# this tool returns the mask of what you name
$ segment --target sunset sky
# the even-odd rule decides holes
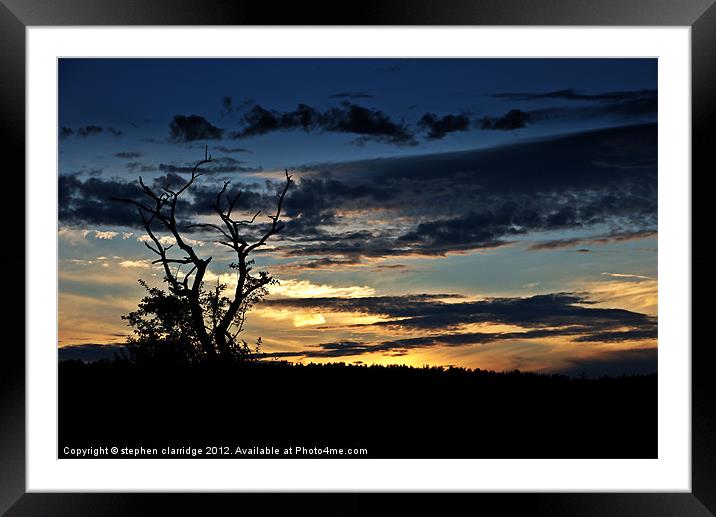
[[[286,168],[296,181],[285,197],[285,228],[256,259],[258,268],[267,268],[281,283],[250,313],[245,340],[261,336],[268,355],[294,361],[450,365],[497,370],[514,369],[597,375],[656,371],[657,319],[657,60],[650,59],[63,59],[59,60],[59,346],[123,343],[130,330],[120,316],[134,309],[144,293],[137,279],[161,286],[162,273],[142,241],[145,235],[135,209],[109,201],[109,197],[135,197],[138,177],[157,186],[183,183],[207,144],[213,159],[179,208],[182,221],[212,221],[214,197],[226,179],[243,192],[239,207],[248,217],[260,209],[271,211]],[[208,281],[236,282],[225,268],[233,257],[213,236],[194,229],[188,236],[202,256],[213,256]]]

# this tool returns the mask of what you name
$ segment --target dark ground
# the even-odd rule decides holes
[[[112,447],[157,448],[158,452],[141,457],[192,457],[188,454],[167,456],[160,449],[190,447],[203,449],[200,457],[319,457],[347,457],[323,453],[283,455],[286,447],[366,448],[368,453],[352,457],[371,458],[655,458],[657,454],[657,375],[594,379],[578,379],[522,373],[500,373],[454,369],[328,365],[291,366],[285,363],[252,364],[217,367],[204,366],[161,368],[118,363],[65,361],[59,364],[59,457],[72,457],[63,448]],[[236,455],[236,448],[255,447],[279,447],[279,455]],[[122,453],[103,457],[128,457]]]

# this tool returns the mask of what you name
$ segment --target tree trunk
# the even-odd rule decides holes
[[[231,355],[226,337],[226,332],[220,331],[218,327],[214,330],[214,340],[216,343],[219,354],[219,359],[228,360],[231,358]]]
[[[197,334],[199,340],[209,361],[214,361],[216,358],[216,351],[214,348],[212,338],[206,331],[204,322],[203,313],[198,297],[192,294],[189,298],[190,304],[192,322],[192,326]]]

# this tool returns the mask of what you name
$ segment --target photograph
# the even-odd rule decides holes
[[[658,146],[658,58],[245,58],[57,58],[57,277],[58,458],[65,459],[157,459],[658,458]]]

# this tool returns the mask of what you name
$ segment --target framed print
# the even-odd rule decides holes
[[[25,349],[8,347],[2,502],[10,515],[42,514],[48,504],[58,513],[136,513],[159,492],[229,492],[245,501],[247,492],[353,492],[332,503],[353,514],[379,504],[374,492],[472,492],[480,504],[517,505],[536,513],[707,515],[714,511],[713,405],[707,341],[693,333],[692,316],[709,305],[691,297],[692,266],[702,269],[696,292],[708,290],[710,256],[696,236],[709,217],[692,209],[692,174],[710,162],[715,8],[707,2],[658,8],[645,1],[589,12],[572,2],[514,12],[508,3],[484,6],[360,8],[351,21],[310,13],[244,11],[241,5],[162,4],[109,10],[72,1],[62,4],[6,2],[3,12],[3,89],[8,149],[8,159],[26,175],[8,174],[8,201],[24,200],[25,246],[8,245],[3,253],[8,272],[25,271]],[[208,495],[179,505],[187,512],[207,505]]]

